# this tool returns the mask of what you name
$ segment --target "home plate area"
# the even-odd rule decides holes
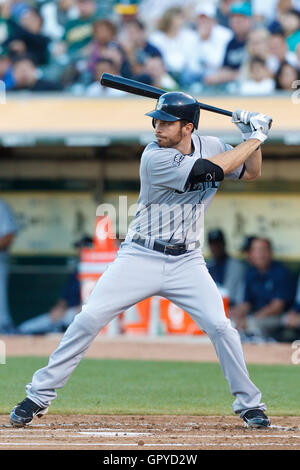
[[[10,425],[8,416],[0,416],[0,450],[5,449],[95,449],[160,450],[185,449],[194,450],[217,449],[290,449],[300,449],[300,417],[271,417],[272,425],[269,429],[247,429],[239,417],[231,416],[136,416],[67,415],[63,416],[48,415],[40,419],[35,419],[31,425],[25,428],[15,428]]]

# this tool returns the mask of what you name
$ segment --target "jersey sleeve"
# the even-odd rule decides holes
[[[197,158],[195,157],[184,155],[175,149],[157,147],[149,150],[147,157],[147,169],[150,181],[150,184],[176,190],[180,192],[183,192],[188,177]]]

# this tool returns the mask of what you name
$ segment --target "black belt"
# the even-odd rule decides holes
[[[186,244],[180,244],[172,245],[167,243],[169,242],[165,242],[161,240],[155,240],[152,249],[156,251],[160,252],[164,254],[176,256],[181,255],[189,251]],[[139,236],[134,236],[134,238],[132,238],[132,242],[136,243],[142,246],[146,246],[146,239]],[[194,243],[191,244],[194,245],[194,249],[199,247],[200,246],[200,242],[198,241]],[[151,247],[146,247],[149,248]]]

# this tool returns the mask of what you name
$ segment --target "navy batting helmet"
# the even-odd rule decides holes
[[[167,92],[162,94],[158,100],[157,105],[155,110],[146,114],[146,115],[158,120],[174,122],[180,120],[184,120],[193,123],[197,130],[199,121],[200,113],[200,106],[198,102],[191,96],[185,93],[181,92]]]

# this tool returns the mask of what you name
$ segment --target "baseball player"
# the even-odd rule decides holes
[[[121,245],[116,257],[98,281],[87,302],[66,331],[58,347],[50,357],[48,365],[34,373],[31,383],[26,386],[27,397],[12,410],[9,421],[16,426],[23,426],[31,422],[34,416],[43,416],[56,396],[56,389],[62,388],[94,339],[106,324],[133,305],[151,296],[163,296],[186,311],[201,329],[205,331],[213,343],[225,377],[234,397],[233,410],[251,427],[269,427],[270,421],[264,413],[266,406],[261,401],[261,393],[249,378],[238,333],[226,317],[221,296],[207,269],[201,250],[201,235],[203,228],[203,210],[207,210],[223,178],[253,180],[260,175],[262,158],[260,146],[267,139],[271,118],[262,114],[237,110],[233,115],[233,121],[240,129],[245,141],[233,149],[218,138],[196,134],[200,113],[199,105],[192,96],[179,92],[167,92],[160,97],[155,110],[146,115],[152,117],[156,140],[146,147],[141,157],[140,172],[141,185],[137,212],[130,226],[125,240]]]

